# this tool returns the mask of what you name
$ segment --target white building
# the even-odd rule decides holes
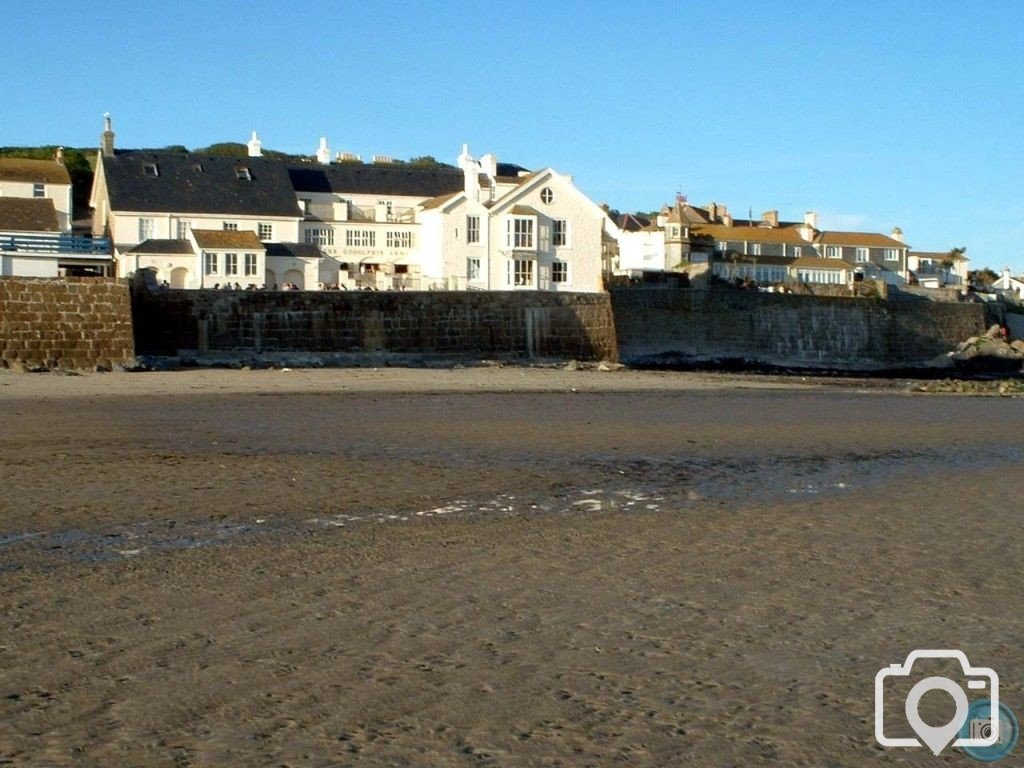
[[[63,163],[63,151],[59,150],[54,161],[0,157],[0,276],[56,277],[67,274],[80,275],[105,275],[110,263],[108,242],[71,236],[72,198],[70,175]]]
[[[909,251],[907,255],[908,267],[911,275],[921,286],[934,288],[948,286],[963,287],[967,285],[968,258],[960,250],[954,249],[947,252],[937,252]]]
[[[1003,291],[1008,291],[1012,293],[1019,299],[1024,299],[1024,276],[1012,276],[1011,271],[1007,266],[1002,271],[1001,275],[993,284],[993,289]]]

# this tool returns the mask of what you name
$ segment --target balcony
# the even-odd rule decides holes
[[[69,256],[97,258],[102,257],[110,257],[112,250],[110,241],[105,238],[91,238],[72,235],[0,235],[0,251],[5,252],[38,253],[49,253]]]

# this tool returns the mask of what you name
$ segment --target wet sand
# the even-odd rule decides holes
[[[1003,701],[1024,713],[1021,504],[1024,410],[1019,399],[920,396],[874,382],[505,368],[449,371],[199,371],[139,375],[0,376],[0,448],[5,492],[0,500],[0,765],[537,766],[797,765],[832,766],[968,764],[966,757],[877,748],[872,723],[874,673],[919,647],[955,647],[1001,673]]]

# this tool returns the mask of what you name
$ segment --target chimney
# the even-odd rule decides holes
[[[891,237],[896,240],[902,243],[904,242],[903,231],[898,227],[894,227],[891,233]]]
[[[804,218],[804,226],[817,230],[818,228],[818,214],[814,211],[806,211]]]
[[[718,206],[715,202],[711,202],[707,207],[709,215],[710,223],[717,223],[718,217],[719,215]]]
[[[115,153],[114,150],[114,143],[115,135],[112,129],[112,125],[111,118],[109,113],[104,113],[104,131],[101,137],[101,152],[104,157],[113,157]]]
[[[374,154],[372,157],[372,162],[375,164],[393,164],[394,160],[393,156],[380,154]]]
[[[320,140],[319,146],[316,153],[317,161],[322,164],[329,165],[331,161],[331,155],[327,139],[326,137],[321,137]]]
[[[462,150],[457,159],[457,167],[465,171],[467,163],[471,162],[473,159],[469,152],[468,144],[464,143],[462,146]]]
[[[778,210],[763,211],[762,218],[762,222],[767,224],[770,228],[777,228],[779,225],[779,214]]]
[[[480,165],[483,173],[487,175],[489,179],[493,182],[497,174],[497,156],[491,153],[486,153],[480,159]]]
[[[257,131],[253,129],[251,137],[247,145],[248,149],[248,157],[262,157],[262,144],[258,137]]]
[[[721,206],[721,221],[724,226],[733,227],[733,218],[725,206]]]
[[[64,152],[64,148],[61,146],[57,146],[55,154],[55,162],[63,166],[65,161]]]

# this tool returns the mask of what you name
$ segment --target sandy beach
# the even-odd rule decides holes
[[[1024,558],[1020,490],[1024,485],[1024,409],[1017,398],[920,395],[898,382],[496,367],[447,370],[190,371],[140,374],[0,375],[0,444],[5,492],[0,499],[0,765],[33,766],[909,766],[974,764],[953,749],[938,758],[922,750],[881,749],[873,736],[873,675],[916,648],[957,648],[1000,673],[1002,700],[1024,715]]]

